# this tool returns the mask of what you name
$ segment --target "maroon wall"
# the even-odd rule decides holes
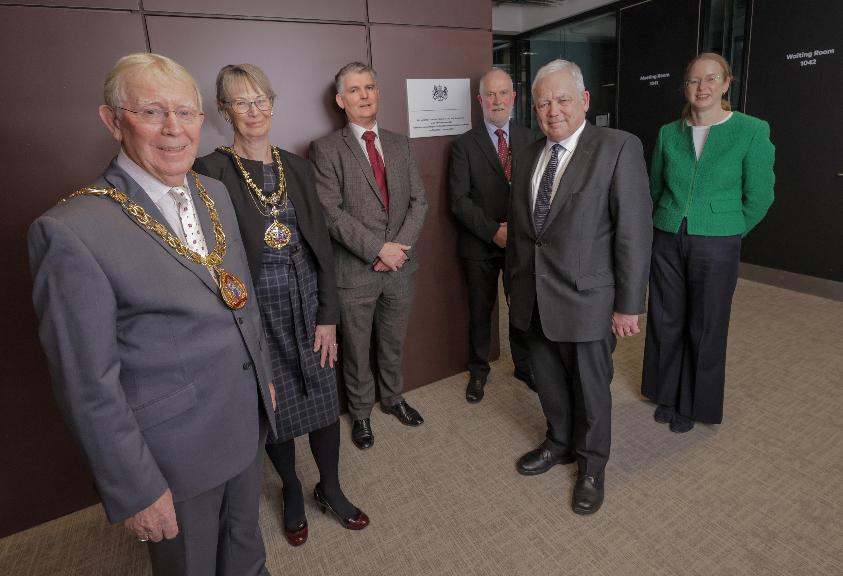
[[[0,388],[0,471],[0,537],[97,502],[89,474],[54,406],[45,359],[38,343],[24,238],[29,223],[54,202],[98,176],[117,149],[97,118],[104,77],[116,59],[128,53],[150,49],[175,58],[194,74],[202,89],[207,116],[201,153],[232,139],[229,130],[216,114],[213,102],[213,81],[221,65],[246,61],[257,63],[267,71],[279,95],[272,137],[274,143],[303,154],[308,143],[344,123],[333,103],[332,77],[341,64],[355,59],[371,63],[378,71],[382,91],[381,126],[407,134],[406,78],[469,77],[476,92],[478,78],[491,63],[491,0],[432,0],[423,4],[412,0],[239,0],[144,0],[142,10],[137,0],[51,0],[0,2],[0,75],[5,81],[0,96],[0,155],[5,161],[1,199],[3,279],[0,294],[4,327],[2,331],[3,379]],[[431,208],[418,248],[421,263],[404,364],[405,388],[411,389],[464,370],[467,356],[466,296],[456,250],[456,230],[447,205],[447,158],[452,137],[413,140],[413,144]]]

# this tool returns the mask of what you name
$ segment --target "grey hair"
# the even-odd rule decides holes
[[[334,80],[337,94],[342,94],[344,89],[343,82],[345,76],[351,73],[356,73],[360,74],[367,73],[371,74],[374,81],[377,82],[377,72],[370,66],[358,61],[354,61],[343,66],[336,74]]]
[[[130,54],[119,59],[112,68],[106,78],[104,85],[104,102],[117,113],[125,97],[125,84],[127,77],[138,74],[155,75],[172,79],[178,79],[186,81],[193,87],[198,111],[202,112],[202,100],[198,85],[193,77],[184,67],[168,57],[158,54],[142,52]]]
[[[223,113],[231,98],[231,93],[244,83],[251,84],[253,88],[260,91],[274,103],[276,96],[270,81],[262,69],[255,65],[247,63],[235,65],[226,65],[219,71],[216,81],[216,97],[218,110]]]
[[[556,59],[546,64],[539,69],[534,79],[531,88],[531,90],[534,100],[536,87],[540,80],[552,74],[562,71],[568,71],[573,79],[580,94],[586,90],[581,69],[576,63],[561,59]]]
[[[508,72],[498,67],[492,67],[482,76],[479,82],[479,91],[478,93],[482,96],[485,92],[485,82],[487,77],[491,74],[495,72],[502,72],[508,77],[511,90],[514,90],[514,85],[511,77]]]

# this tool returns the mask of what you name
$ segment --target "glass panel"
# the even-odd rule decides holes
[[[615,84],[617,65],[616,16],[614,12],[577,21],[541,31],[518,40],[516,48],[519,60],[519,92],[516,113],[518,122],[533,129],[536,137],[541,137],[532,107],[531,84],[539,68],[554,59],[560,58],[577,63],[582,68],[586,89],[591,93],[591,102],[587,116],[589,121],[596,124],[614,126]]]
[[[720,53],[730,64],[732,68],[733,78],[729,96],[733,109],[739,109],[741,105],[742,84],[746,17],[746,0],[709,0],[708,5],[707,17],[704,23],[703,46],[703,51]]]

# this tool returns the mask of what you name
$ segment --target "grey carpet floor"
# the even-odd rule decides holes
[[[365,452],[357,451],[348,439],[348,419],[342,420],[341,475],[346,494],[371,517],[371,527],[361,532],[346,531],[307,500],[311,539],[302,548],[290,548],[280,532],[280,481],[268,465],[265,472],[262,502],[262,525],[270,569],[275,576],[392,575],[422,576],[479,575],[842,575],[843,569],[843,303],[741,280],[735,297],[728,356],[725,420],[721,426],[699,425],[689,434],[676,435],[652,420],[653,407],[638,394],[644,335],[620,342],[615,357],[612,457],[606,472],[606,502],[594,517],[579,517],[570,510],[574,466],[558,466],[542,476],[526,478],[517,474],[513,462],[543,439],[544,423],[537,397],[513,377],[507,349],[494,365],[484,400],[476,406],[464,402],[464,373],[407,393],[407,399],[425,415],[426,424],[414,430],[377,411],[372,415],[376,446]],[[147,575],[146,550],[121,529],[107,526],[99,505],[0,540],[0,575]],[[319,478],[305,441],[298,443],[299,471],[304,486],[310,490]]]

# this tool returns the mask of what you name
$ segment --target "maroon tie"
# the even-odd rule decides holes
[[[372,169],[374,177],[378,185],[385,208],[388,210],[389,204],[389,197],[385,172],[385,167],[382,158],[377,149],[374,142],[376,135],[373,131],[365,131],[362,137],[366,144],[366,149]]]
[[[503,129],[499,128],[495,132],[498,138],[498,143],[497,150],[499,158],[504,169],[507,180],[511,180],[511,160],[508,147]]]

